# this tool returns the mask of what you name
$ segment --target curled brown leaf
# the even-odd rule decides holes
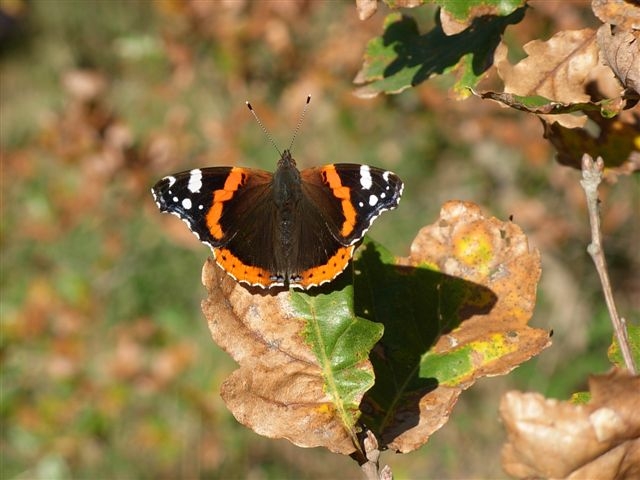
[[[377,10],[377,0],[356,0],[356,7],[358,14],[360,20],[365,20],[369,18],[375,14]]]
[[[594,13],[602,22],[618,26],[624,29],[640,29],[640,5],[636,2],[625,0],[592,0],[592,9]]]
[[[594,158],[601,157],[605,160],[605,177],[610,181],[614,181],[617,175],[627,175],[640,170],[640,150],[638,146],[640,139],[640,119],[632,115],[621,115],[612,119],[607,119],[598,114],[590,114],[590,117],[599,128],[596,138],[585,128],[567,128],[557,123],[550,124],[543,120],[544,137],[548,139],[556,149],[558,162],[580,170],[582,154],[587,153]]]
[[[636,30],[618,30],[612,31],[611,25],[605,24],[598,29],[597,38],[603,60],[613,71],[624,87],[631,89],[640,94],[640,31]]]
[[[640,376],[634,376],[624,371],[614,369],[608,374],[591,377],[589,382],[592,399],[587,405],[579,405],[547,398],[535,393],[509,392],[503,396],[500,407],[500,413],[507,430],[508,441],[503,448],[502,457],[503,467],[507,473],[518,478],[530,477],[624,479],[638,478],[640,474],[640,410],[638,406],[638,393],[640,389]]]

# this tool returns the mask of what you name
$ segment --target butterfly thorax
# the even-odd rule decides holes
[[[278,210],[289,209],[297,204],[302,194],[300,173],[296,167],[295,161],[291,156],[289,150],[285,150],[278,164],[278,167],[273,176],[273,196]]]
[[[273,187],[272,191],[274,202],[276,207],[275,211],[278,239],[280,247],[274,252],[277,265],[281,266],[288,270],[297,253],[296,233],[294,229],[299,223],[300,203],[303,194],[301,184],[300,173],[296,167],[295,161],[291,156],[289,150],[285,150],[278,164],[278,168],[273,176]]]

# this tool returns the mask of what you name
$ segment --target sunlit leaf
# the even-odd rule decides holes
[[[413,18],[396,13],[390,14],[385,20],[383,35],[372,40],[367,44],[363,65],[354,82],[363,85],[356,90],[357,96],[370,97],[382,93],[399,93],[408,88],[419,84],[435,75],[447,73],[455,73],[458,79],[452,90],[460,97],[469,96],[466,87],[474,87],[492,64],[493,53],[506,27],[520,21],[524,14],[524,9],[520,9],[507,16],[501,17],[492,16],[477,18],[471,27],[455,35],[447,35],[439,24],[426,34],[420,34],[417,23]]]
[[[500,407],[500,413],[508,433],[508,441],[503,448],[502,457],[503,467],[508,474],[517,478],[637,478],[640,473],[640,410],[638,406],[638,393],[640,389],[640,376],[632,376],[627,371],[615,370],[605,375],[592,376],[589,381],[591,400],[586,405],[547,399],[536,393],[508,392],[503,396]]]
[[[502,46],[496,50],[495,62],[500,76],[503,80],[505,93],[511,93],[523,97],[540,96],[562,104],[587,103],[592,99],[586,90],[587,83],[593,80],[594,72],[601,68],[595,30],[587,29],[559,32],[547,41],[537,40],[531,41],[523,47],[528,56],[513,66],[508,60],[506,47]],[[549,121],[558,122],[567,127],[583,126],[586,118],[569,115],[553,116]]]
[[[512,223],[484,217],[476,206],[461,202],[449,202],[443,206],[439,220],[420,231],[411,248],[411,255],[393,267],[388,263],[393,259],[381,247],[367,244],[356,263],[356,310],[361,316],[382,322],[385,327],[384,336],[372,352],[371,358],[376,374],[376,385],[365,394],[362,406],[364,424],[373,430],[381,444],[402,452],[414,450],[427,441],[430,435],[445,423],[461,391],[483,376],[504,374],[538,353],[550,344],[548,332],[527,326],[535,301],[535,291],[540,272],[538,252],[529,250],[526,239],[518,227]]]
[[[382,326],[357,317],[354,313],[352,287],[345,285],[346,274],[329,288],[316,289],[313,293],[284,291],[274,295],[261,291],[252,291],[237,283],[211,261],[204,265],[203,280],[209,293],[202,306],[214,340],[241,365],[222,385],[221,394],[227,406],[240,422],[262,435],[274,438],[286,438],[297,445],[306,447],[323,446],[337,453],[349,454],[355,450],[356,424],[360,414],[358,409],[363,393],[373,385],[374,377],[367,355],[382,333]]]

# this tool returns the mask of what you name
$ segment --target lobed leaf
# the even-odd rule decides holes
[[[640,410],[638,406],[638,393],[640,389],[640,376],[632,376],[627,372],[614,369],[608,374],[591,377],[589,381],[591,398],[587,404],[577,404],[545,398],[537,393],[508,392],[503,396],[500,407],[500,413],[508,433],[508,440],[502,450],[502,465],[508,474],[517,478],[638,478],[640,474]]]
[[[213,339],[241,365],[222,385],[221,396],[238,421],[262,435],[273,438],[285,438],[297,445],[305,447],[323,446],[337,453],[350,454],[355,450],[355,425],[359,415],[358,407],[363,394],[375,381],[367,355],[382,333],[382,326],[357,317],[353,311],[353,293],[345,278],[333,283],[333,291],[321,288],[310,294],[282,292],[272,295],[258,289],[248,289],[237,283],[209,259],[203,268],[203,281],[209,293],[202,305]]]
[[[519,22],[524,17],[524,7],[506,16],[490,16],[476,18],[471,25],[462,32],[452,35],[447,35],[439,22],[430,32],[420,35],[416,21],[412,18],[394,12],[385,19],[383,36],[372,39],[367,46],[362,67],[353,83],[364,85],[356,90],[356,95],[363,97],[372,97],[382,93],[399,93],[408,88],[419,84],[435,75],[454,72],[458,79],[453,88],[454,93],[460,97],[468,96],[467,87],[474,87],[492,64],[494,50],[499,43],[502,34],[508,25]]]
[[[286,438],[299,446],[323,446],[337,453],[351,454],[358,444],[356,437],[361,423],[374,433],[381,447],[406,452],[419,447],[446,422],[459,394],[481,376],[505,374],[550,344],[548,332],[527,327],[535,301],[535,289],[540,274],[539,253],[529,251],[525,237],[514,223],[485,218],[474,204],[451,201],[443,206],[439,221],[419,232],[408,258],[396,259],[375,242],[366,241],[354,263],[353,287],[348,285],[349,275],[343,275],[326,287],[303,292],[268,292],[239,285],[210,261],[204,265],[203,281],[210,295],[202,304],[214,340],[241,365],[224,383],[220,394],[238,421],[267,437]]]
[[[599,128],[596,136],[583,127],[569,128],[557,123],[550,123],[541,118],[544,130],[544,135],[556,149],[558,162],[576,169],[581,169],[581,159],[583,154],[587,153],[593,158],[602,157],[605,163],[606,175],[630,174],[640,169],[640,119],[630,116],[607,119],[596,113],[589,112],[588,116]]]
[[[588,104],[593,100],[588,88],[593,82],[602,83],[604,91],[613,90],[621,91],[619,84],[611,87],[612,78],[610,69],[600,64],[599,55],[600,50],[596,40],[596,31],[587,28],[580,30],[559,32],[547,41],[535,40],[528,43],[523,47],[528,56],[513,66],[507,59],[507,48],[503,45],[496,49],[495,63],[499,74],[503,80],[505,93],[517,95],[521,97],[542,97],[563,105]],[[584,127],[586,116],[567,115],[554,115],[546,121],[557,122],[566,127]],[[623,107],[614,107],[615,111],[608,114],[616,113]]]
[[[376,377],[375,386],[365,394],[362,404],[362,420],[375,434],[381,445],[403,452],[414,450],[426,442],[431,434],[445,423],[460,393],[482,376],[505,374],[550,345],[548,332],[527,326],[535,301],[535,291],[540,272],[539,253],[528,249],[526,238],[514,223],[484,217],[477,206],[463,202],[449,202],[443,205],[439,221],[421,230],[413,243],[410,256],[391,266],[391,256],[380,247],[370,243],[366,245],[355,265],[356,311],[362,316],[385,324],[385,333],[371,355]]]

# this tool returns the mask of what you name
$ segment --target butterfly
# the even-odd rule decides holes
[[[264,288],[279,287],[309,288],[330,282],[344,270],[353,256],[354,251],[375,219],[384,211],[396,208],[402,195],[403,183],[397,175],[387,170],[360,164],[339,163],[298,170],[289,148],[281,153],[275,172],[242,167],[216,167],[198,168],[163,177],[151,190],[159,211],[174,214],[184,221],[199,240],[211,248],[217,264],[236,280],[245,284]]]

